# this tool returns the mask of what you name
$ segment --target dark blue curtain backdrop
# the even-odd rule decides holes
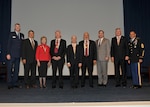
[[[4,58],[6,58],[5,55],[6,57],[6,52],[7,42],[8,36],[10,32],[11,22],[11,0],[0,0],[0,62],[7,60]]]
[[[150,29],[150,0],[123,0],[124,12],[124,24],[125,36],[129,37],[129,34],[130,30],[135,30],[137,34],[137,36],[141,38],[145,45],[145,56],[144,60],[143,65],[150,65],[150,33],[149,35]]]

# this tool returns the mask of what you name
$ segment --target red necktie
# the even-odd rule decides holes
[[[85,49],[85,56],[88,56],[88,44],[86,40]]]
[[[57,38],[55,45],[54,53],[58,53],[58,40]]]

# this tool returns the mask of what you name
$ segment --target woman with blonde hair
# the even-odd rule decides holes
[[[37,48],[36,53],[36,57],[38,68],[39,76],[40,88],[46,88],[46,83],[47,69],[50,65],[51,56],[50,53],[50,48],[47,44],[47,39],[44,35],[42,38],[41,36],[41,43]]]

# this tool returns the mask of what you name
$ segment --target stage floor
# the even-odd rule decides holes
[[[109,78],[108,84],[107,87],[99,87],[97,84],[97,80],[95,77],[94,82],[94,88],[89,87],[89,83],[87,78],[85,87],[81,88],[80,86],[76,89],[71,88],[69,79],[64,79],[64,88],[62,89],[61,90],[58,86],[54,89],[51,88],[51,79],[50,77],[47,81],[47,87],[46,89],[34,88],[27,89],[24,87],[21,89],[16,88],[9,90],[7,89],[7,85],[6,81],[0,79],[0,103],[2,104],[19,103],[32,104],[33,102],[33,106],[35,105],[40,106],[38,103],[45,105],[57,104],[59,105],[63,104],[63,105],[67,104],[74,105],[86,104],[90,106],[90,104],[108,104],[108,106],[112,104],[119,104],[123,102],[124,103],[141,102],[142,104],[146,101],[149,101],[145,103],[148,104],[149,104],[150,98],[150,85],[145,79],[143,82],[143,87],[140,89],[133,89],[129,87],[133,84],[132,83],[131,79],[128,79],[128,84],[126,88],[120,87],[115,87],[115,82],[113,78]],[[23,81],[19,82],[23,85]],[[37,85],[38,83],[38,78],[37,80]]]

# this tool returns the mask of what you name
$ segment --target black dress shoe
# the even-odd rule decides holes
[[[29,85],[26,85],[26,89],[29,89],[30,88]]]
[[[126,88],[126,85],[121,86],[124,88]]]
[[[107,84],[103,85],[105,87],[108,85],[105,85]]]
[[[37,88],[37,85],[33,84],[35,85],[32,85],[33,88]]]
[[[22,86],[20,85],[16,85],[13,87],[18,88],[22,88]]]
[[[63,89],[63,86],[59,86],[59,88]]]
[[[137,89],[142,88],[142,87],[138,85],[134,85],[129,88]]]
[[[102,84],[98,84],[99,87],[100,85],[100,87],[104,85]]]
[[[78,88],[78,86],[73,87],[76,88]]]
[[[120,87],[122,85],[118,84],[114,87]]]
[[[81,85],[81,87],[85,87],[85,85]]]
[[[43,88],[47,88],[46,85],[43,85]]]
[[[52,85],[52,88],[56,88],[56,86],[54,85]]]
[[[13,86],[8,86],[8,89],[13,89]]]
[[[89,86],[92,88],[95,86],[91,85]]]

